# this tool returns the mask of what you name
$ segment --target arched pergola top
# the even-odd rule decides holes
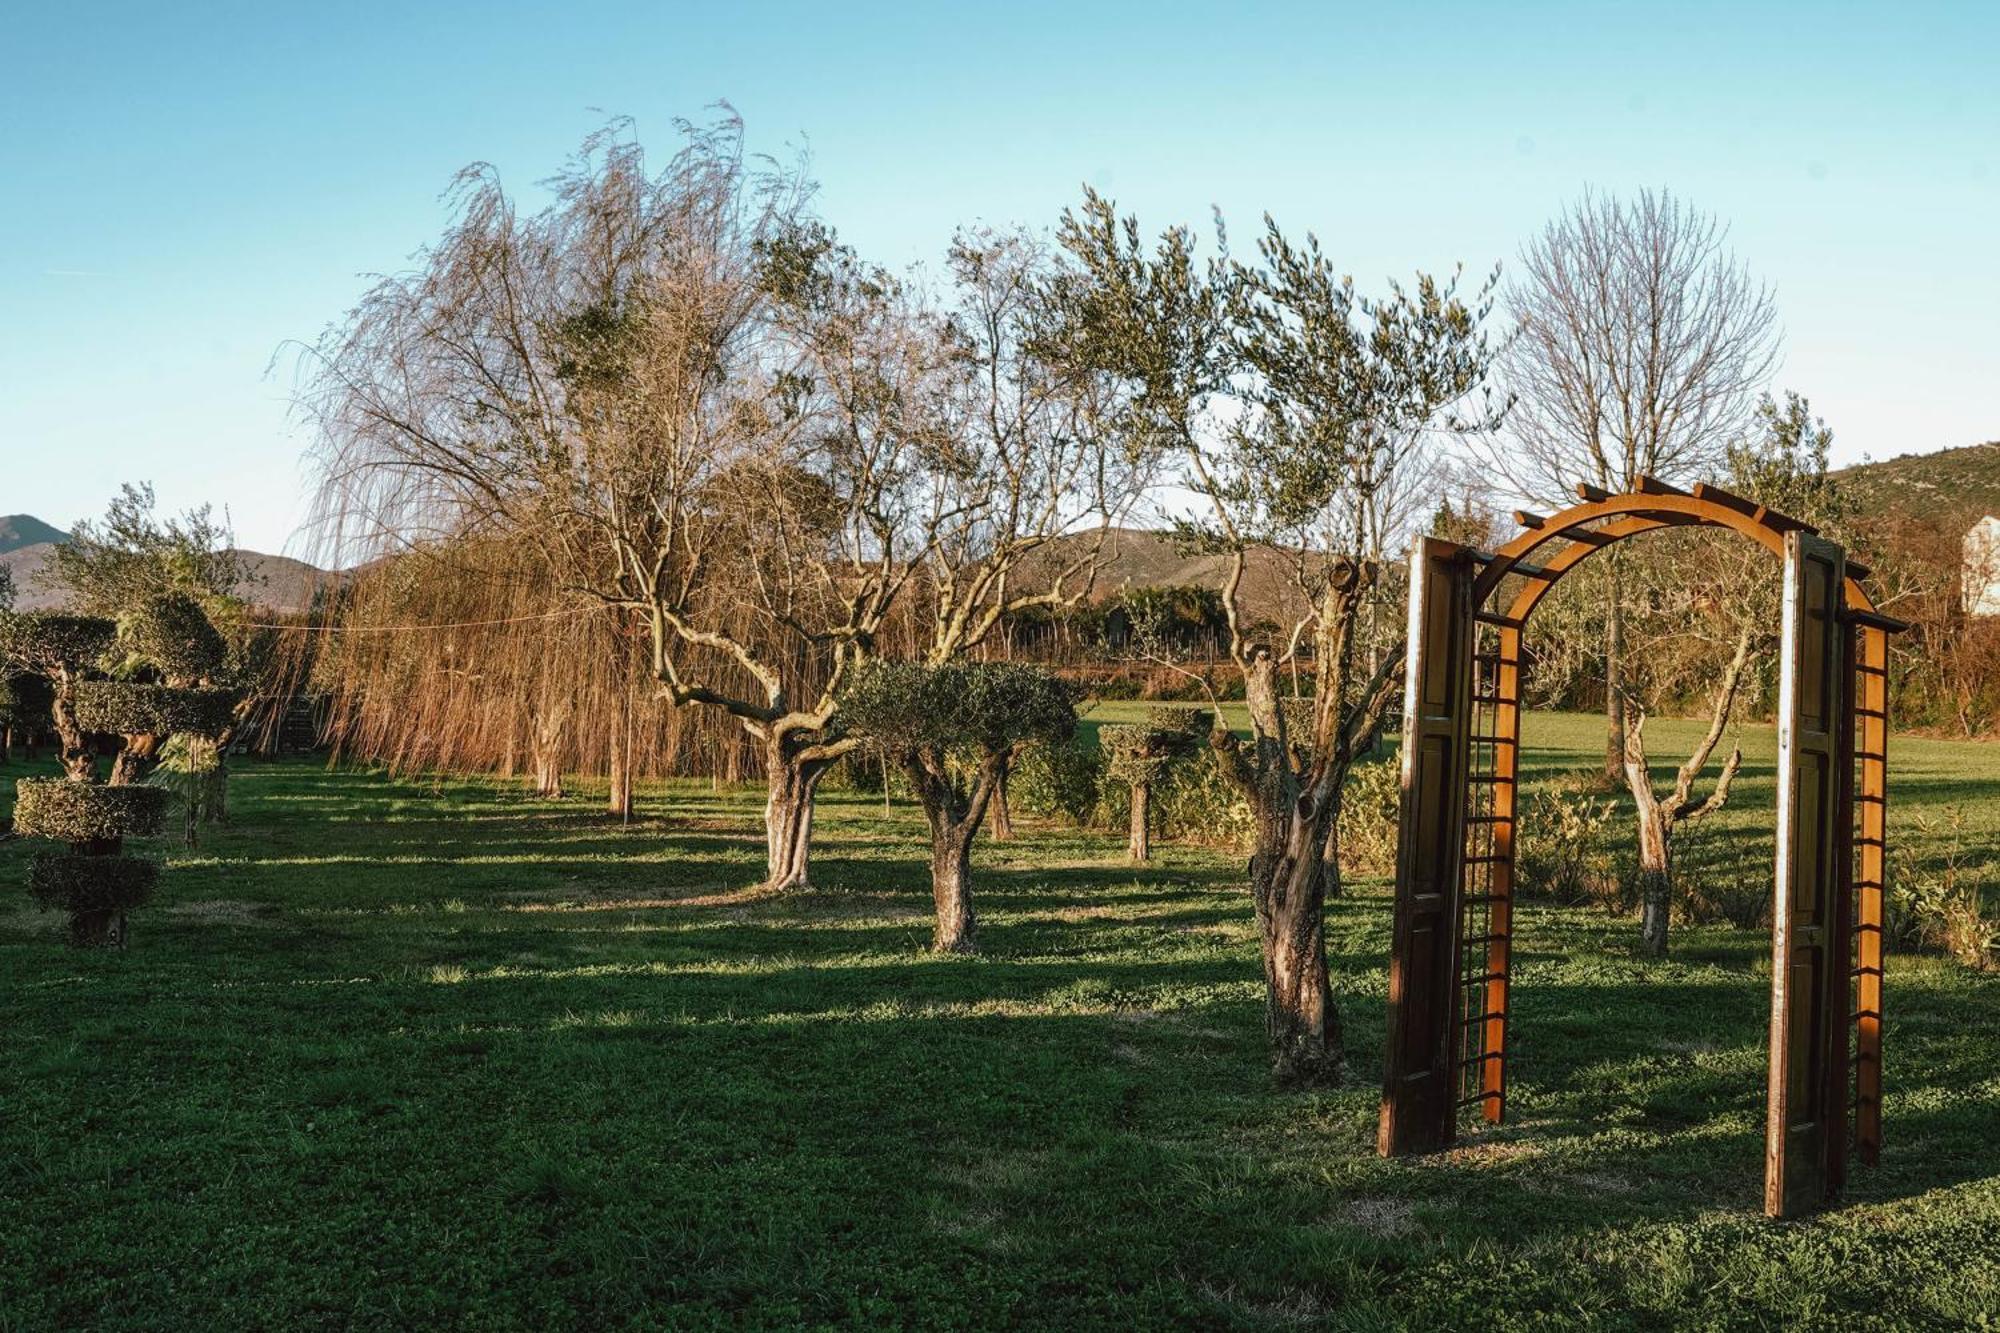
[[[1614,493],[1582,483],[1576,489],[1580,503],[1550,516],[1517,510],[1514,516],[1524,531],[1494,552],[1474,583],[1473,604],[1481,607],[1508,575],[1522,576],[1527,582],[1503,619],[1521,624],[1546,592],[1566,573],[1601,549],[1640,533],[1670,527],[1704,526],[1728,529],[1754,541],[1782,562],[1787,532],[1818,533],[1806,522],[1704,482],[1687,491],[1649,476],[1641,476],[1630,492]],[[1899,629],[1903,626],[1880,616],[1864,585],[1869,569],[1849,559],[1843,593],[1843,610],[1849,618],[1877,622],[1884,629]]]

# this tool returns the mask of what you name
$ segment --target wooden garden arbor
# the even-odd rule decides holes
[[[1845,1177],[1850,1140],[1864,1163],[1875,1161],[1881,1141],[1881,1039],[1887,713],[1887,634],[1902,627],[1877,613],[1862,583],[1868,572],[1807,524],[1713,487],[1678,488],[1644,477],[1629,494],[1579,486],[1580,504],[1549,517],[1517,512],[1523,532],[1492,554],[1427,538],[1412,553],[1402,772],[1402,804],[1389,996],[1389,1037],[1378,1149],[1386,1156],[1435,1150],[1453,1143],[1463,1114],[1498,1124],[1506,1114],[1523,631],[1538,603],[1566,573],[1606,546],[1657,529],[1698,525],[1730,529],[1762,545],[1783,565],[1772,987],[1764,1207],[1772,1217],[1796,1216],[1835,1196]]]

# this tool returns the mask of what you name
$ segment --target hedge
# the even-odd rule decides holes
[[[141,906],[151,899],[161,870],[156,861],[121,855],[81,855],[58,851],[43,851],[32,859],[29,870],[30,893],[43,908],[79,913],[98,911],[124,911]]]
[[[73,694],[78,725],[90,733],[125,735],[189,733],[209,737],[220,735],[231,723],[236,697],[233,691],[192,689],[155,685],[138,685],[112,681],[79,682]]]
[[[95,664],[109,650],[116,636],[116,625],[107,619],[50,612],[0,613],[0,658],[37,672],[73,670]]]
[[[164,789],[144,786],[112,786],[72,781],[64,778],[26,778],[18,780],[15,825],[21,834],[74,843],[159,834],[163,826],[169,795]]]

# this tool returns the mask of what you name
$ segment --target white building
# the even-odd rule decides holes
[[[1967,614],[1978,616],[2000,616],[2000,515],[1989,514],[1974,525],[1964,538],[1963,593]]]

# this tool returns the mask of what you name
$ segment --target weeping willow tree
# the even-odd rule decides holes
[[[1101,430],[1107,374],[1066,371],[1040,320],[1046,258],[1017,237],[962,236],[951,257],[953,299],[944,303],[858,258],[805,212],[810,186],[798,172],[747,160],[734,117],[682,128],[681,150],[656,173],[621,121],[592,139],[554,183],[554,203],[527,217],[485,166],[461,175],[452,223],[409,273],[384,279],[304,356],[300,403],[316,428],[323,564],[439,562],[451,590],[361,589],[342,615],[376,620],[374,638],[348,623],[325,668],[337,675],[347,734],[400,763],[436,763],[522,744],[549,786],[565,762],[605,753],[652,715],[627,682],[640,677],[665,706],[705,710],[735,725],[766,779],[767,885],[806,885],[814,793],[821,775],[856,743],[830,729],[844,683],[908,614],[908,651],[937,662],[974,650],[1010,611],[1072,602],[1085,593],[1112,509],[1144,476]],[[449,620],[411,613],[431,595],[459,605]],[[1097,538],[1057,548],[1095,517]]]

